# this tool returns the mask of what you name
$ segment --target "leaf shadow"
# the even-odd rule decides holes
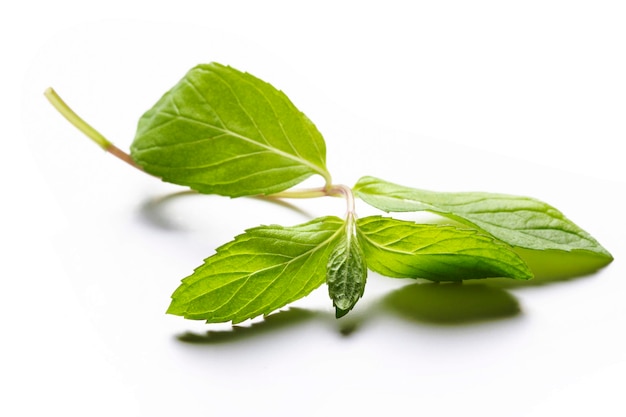
[[[164,212],[164,207],[170,202],[187,196],[198,195],[198,193],[192,190],[185,190],[177,192],[171,193],[161,196],[148,199],[141,204],[139,208],[139,212],[142,218],[149,224],[165,230],[178,230],[180,227],[168,216]]]
[[[552,250],[546,251],[536,251],[525,249],[515,249],[527,263],[536,277],[529,280],[518,280],[507,278],[493,278],[478,280],[466,280],[461,283],[436,283],[420,281],[401,288],[384,297],[381,304],[386,310],[416,322],[438,325],[464,325],[494,320],[499,320],[514,317],[522,313],[518,300],[507,290],[551,285],[589,277],[612,261],[611,259],[586,252],[569,252]]]
[[[235,325],[225,330],[209,330],[205,333],[186,332],[175,337],[180,341],[189,344],[204,345],[211,345],[227,343],[234,343],[271,333],[278,332],[302,323],[322,314],[323,313],[305,309],[292,307],[287,310],[282,310],[267,316],[263,320],[253,323],[248,326],[241,326]]]
[[[423,283],[419,282],[404,286],[392,292],[383,298],[380,305],[384,310],[395,314],[408,320],[425,324],[449,326],[458,325],[465,325],[514,317],[521,313],[521,309],[516,298],[505,290],[482,284],[466,285],[459,283]]]
[[[185,197],[193,196],[197,197],[214,198],[222,198],[221,196],[207,195],[199,193],[193,190],[183,190],[145,200],[139,207],[139,213],[142,219],[150,225],[164,230],[171,231],[180,230],[182,227],[176,223],[166,209],[168,205]],[[244,198],[252,199],[285,208],[308,219],[313,217],[310,213],[296,205],[290,203],[280,199],[266,198],[262,196],[249,196]]]
[[[492,278],[485,281],[490,287],[508,289],[542,286],[579,279],[591,276],[610,263],[612,259],[587,252],[581,251],[576,251],[568,252],[556,250],[549,250],[541,251],[517,248],[515,250],[527,264],[535,276],[529,280],[519,280],[504,278]]]

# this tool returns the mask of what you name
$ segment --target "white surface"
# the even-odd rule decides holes
[[[132,416],[198,415],[231,416],[408,415],[443,416],[484,416],[625,415],[626,329],[623,199],[626,176],[621,145],[626,136],[626,25],[626,9],[622,2],[415,2],[355,3],[295,2],[116,2],[30,1],[0,6],[3,153],[0,168],[4,195],[1,219],[3,247],[1,320],[5,338],[0,351],[0,380],[3,384],[1,415]],[[336,181],[349,184],[366,173],[408,185],[438,190],[479,190],[530,195],[550,202],[603,243],[617,259],[605,269],[588,277],[529,286],[480,286],[483,298],[502,301],[506,307],[497,319],[442,325],[426,321],[438,308],[401,313],[391,299],[407,294],[407,282],[371,275],[364,298],[346,319],[336,321],[323,287],[294,305],[292,310],[233,330],[228,325],[208,325],[163,314],[172,291],[215,248],[246,228],[262,223],[294,224],[306,220],[308,215],[250,200],[234,201],[212,197],[187,197],[154,204],[154,200],[179,189],[136,172],[102,152],[59,117],[44,100],[42,90],[51,85],[87,120],[121,148],[130,146],[137,118],[194,64],[219,61],[250,72],[282,88],[317,125],[327,140],[329,167]],[[344,213],[342,203],[334,201],[296,202],[311,215]]]

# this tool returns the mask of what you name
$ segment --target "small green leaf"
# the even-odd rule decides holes
[[[204,264],[182,282],[181,286],[174,292],[168,313],[191,319],[202,319],[213,323],[230,321],[237,323],[273,311],[305,296],[325,282],[328,257],[344,226],[344,221],[336,217],[323,217],[294,227],[263,226],[250,229],[216,250],[216,254],[206,259]]]
[[[519,279],[532,279],[532,273],[522,259],[506,245],[488,236],[480,234],[475,230],[461,229],[451,226],[421,224],[377,216],[371,216],[357,220],[357,234],[364,252],[368,268],[383,275],[400,278],[421,278],[437,281],[458,281],[469,279],[500,277]]]
[[[613,258],[594,238],[571,221],[555,208],[541,201],[532,198],[501,194],[478,192],[434,192],[402,186],[371,177],[362,177],[355,187],[355,194],[369,204],[386,212],[429,211],[477,228],[512,246],[537,250],[553,249],[567,251],[581,250],[591,252],[606,258],[608,264]]]
[[[355,233],[354,226],[354,217],[350,215],[346,221],[345,232],[335,246],[329,257],[327,265],[327,283],[330,297],[333,301],[336,311],[336,317],[339,318],[345,315],[352,309],[363,295],[367,276],[367,266],[365,262],[364,256]]]
[[[203,193],[237,196],[275,193],[287,189],[314,174],[322,175],[329,185],[330,177],[325,164],[326,150],[322,136],[313,124],[281,91],[251,75],[216,63],[194,67],[147,112],[140,118],[135,139],[131,147],[131,156],[145,171],[168,182],[184,185]]]

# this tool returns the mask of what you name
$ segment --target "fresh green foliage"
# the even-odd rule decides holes
[[[296,226],[261,226],[249,229],[221,247],[187,278],[173,294],[168,313],[191,319],[236,323],[272,312],[305,296],[325,282],[338,319],[352,310],[364,294],[368,269],[384,276],[437,281],[458,281],[482,278],[507,278],[524,281],[534,277],[525,257],[538,253],[567,253],[573,256],[600,259],[593,265],[604,266],[613,258],[595,239],[551,206],[535,199],[502,194],[434,192],[402,186],[371,177],[362,177],[353,188],[334,184],[326,166],[326,144],[313,123],[279,90],[251,75],[220,64],[213,63],[193,68],[149,110],[140,119],[130,155],[117,148],[72,111],[51,88],[44,93],[61,114],[101,147],[133,166],[165,181],[190,187],[197,192],[235,197],[258,196],[267,199],[329,197],[344,197],[347,207],[345,219],[331,216],[317,218]],[[428,211],[454,220],[463,226],[422,224],[380,216],[356,218],[355,196],[384,212]],[[315,189],[290,189],[315,173],[323,178],[325,184]]]
[[[185,185],[204,193],[212,193],[234,197],[248,195],[275,193],[287,189],[314,174],[319,174],[330,180],[325,163],[326,155],[325,143],[320,133],[309,119],[295,107],[285,95],[268,84],[249,74],[240,72],[232,68],[213,63],[193,68],[147,112],[141,117],[131,151],[132,158],[147,172],[169,182]]]
[[[345,223],[345,230],[329,257],[327,265],[327,281],[330,297],[333,301],[336,311],[336,317],[339,318],[348,313],[362,296],[364,292],[367,275],[367,266],[365,261],[365,257],[355,233],[355,225],[354,216],[350,215]]]
[[[382,275],[401,278],[422,278],[435,281],[459,281],[467,279],[502,277],[526,280],[532,278],[532,274],[522,259],[506,245],[491,237],[470,229],[459,229],[455,227],[429,224],[417,224],[412,222],[377,216],[371,216],[358,220],[358,235],[370,269]]]
[[[593,252],[611,259],[609,253],[590,235],[565,217],[560,211],[549,205],[533,198],[481,192],[436,192],[401,186],[372,177],[363,177],[357,183],[354,189],[356,195],[372,206],[387,212],[429,211],[455,220],[481,230],[513,246],[538,250],[558,249],[567,251],[582,250]]]
[[[263,226],[251,229],[220,248],[189,276],[175,292],[168,313],[179,315],[192,319],[204,319],[211,322],[222,322],[231,321],[235,323],[263,314],[267,314],[289,303],[305,296],[325,282],[325,268],[329,253],[341,236],[343,221],[336,217],[325,217],[297,226],[290,227],[274,226]]]

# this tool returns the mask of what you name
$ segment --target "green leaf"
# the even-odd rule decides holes
[[[355,194],[369,204],[386,212],[429,211],[477,228],[512,246],[537,250],[546,250],[551,249],[567,251],[581,250],[591,252],[606,258],[609,263],[613,256],[590,235],[564,216],[561,212],[549,205],[536,199],[510,195],[479,192],[434,192],[402,186],[371,177],[362,177],[355,187]]]
[[[337,243],[330,255],[327,265],[327,283],[330,297],[333,301],[336,311],[336,317],[339,318],[347,314],[356,304],[363,295],[367,276],[367,266],[358,240],[355,234],[354,225],[354,217],[350,215],[346,221],[345,232]]]
[[[468,279],[503,277],[518,279],[532,279],[532,273],[522,259],[506,245],[489,236],[483,235],[475,230],[461,229],[451,226],[421,224],[377,216],[371,216],[357,220],[357,234],[364,252],[368,268],[383,275],[400,278],[422,278],[435,281],[458,281]]]
[[[202,319],[213,323],[230,321],[237,323],[273,311],[305,296],[325,282],[328,257],[344,226],[344,221],[336,217],[323,217],[294,227],[262,226],[250,229],[221,247],[187,278],[183,279],[182,284],[173,294],[168,313],[191,319]]]
[[[325,164],[326,150],[322,136],[313,124],[281,91],[251,75],[216,63],[198,65],[192,69],[148,111],[139,120],[136,136],[131,148],[131,156],[145,171],[168,182],[184,185],[203,193],[237,196],[275,193],[287,189],[314,174],[322,175],[329,185],[330,177]]]

